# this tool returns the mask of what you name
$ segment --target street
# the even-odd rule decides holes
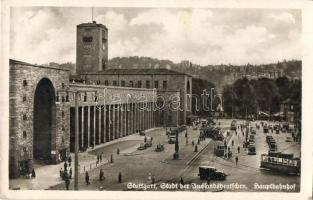
[[[187,127],[188,144],[186,140],[186,130],[179,134],[179,160],[173,160],[173,154],[175,150],[175,144],[169,144],[165,128],[158,128],[150,130],[146,134],[147,138],[153,137],[153,146],[143,150],[138,150],[137,147],[143,142],[145,137],[138,134],[128,136],[112,142],[84,153],[80,153],[80,159],[79,190],[150,190],[175,191],[179,190],[190,191],[267,191],[254,189],[254,184],[287,184],[291,185],[295,184],[295,189],[289,192],[298,192],[300,189],[300,177],[296,176],[280,174],[269,170],[260,169],[260,155],[268,152],[268,148],[262,128],[256,130],[255,144],[256,148],[256,155],[247,155],[247,149],[243,148],[243,142],[246,136],[237,128],[237,136],[235,131],[229,131],[231,119],[220,119],[217,122],[221,128],[226,139],[227,145],[233,153],[232,158],[218,157],[214,155],[214,147],[217,141],[207,138],[198,144],[198,138],[200,134],[199,126],[196,130],[192,127]],[[63,163],[56,165],[48,165],[37,169],[37,177],[34,179],[16,179],[10,181],[10,188],[20,187],[20,189],[41,189],[62,190],[66,189],[65,184],[59,176],[59,170],[63,165]],[[209,181],[214,185],[223,184],[223,189],[204,187],[208,182],[200,180],[198,174],[199,166],[206,165],[213,166],[227,174],[226,180],[222,181]],[[278,145],[278,151],[286,153],[293,153],[296,158],[300,156],[300,142],[286,142],[285,140],[289,133],[285,133],[275,134],[270,131],[268,134],[273,136]],[[157,144],[164,144],[164,151],[158,152],[155,151]],[[85,179],[85,171],[88,171],[90,178],[90,184],[86,186]],[[99,177],[100,168],[103,170],[105,179],[100,182]],[[97,158],[103,152],[103,160],[96,164]],[[72,178],[69,189],[73,191],[74,181]],[[191,144],[193,140],[199,151],[195,153],[195,146]],[[255,127],[256,123],[260,124],[259,120],[258,122],[252,122],[250,126]],[[121,183],[118,182],[118,174],[121,173]],[[235,160],[238,155],[238,164],[236,167]],[[244,123],[244,121],[237,120],[237,124]],[[184,181],[184,187],[179,182]],[[238,154],[238,145],[241,151]],[[226,137],[228,130],[230,135]],[[117,149],[121,150],[117,155]],[[111,163],[111,155],[114,159]],[[232,147],[232,140],[234,144]]]

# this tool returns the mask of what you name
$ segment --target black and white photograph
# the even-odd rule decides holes
[[[7,148],[8,190],[12,192],[33,191],[64,191],[107,192],[111,191],[144,193],[148,192],[187,193],[249,193],[253,194],[272,193],[300,193],[303,189],[303,170],[304,154],[312,155],[312,148],[305,150],[303,145],[306,132],[303,128],[303,29],[303,10],[299,8],[234,7],[112,6],[61,6],[38,5],[34,6],[9,6],[8,87],[8,127]]]

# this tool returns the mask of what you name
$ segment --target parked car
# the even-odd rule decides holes
[[[249,144],[248,149],[248,155],[256,155],[256,149],[254,144]]]
[[[287,136],[285,141],[287,142],[291,142],[291,137],[288,136],[288,138]]]
[[[143,150],[146,149],[146,144],[145,143],[141,143],[137,149],[139,150]]]
[[[203,165],[204,166],[199,166],[199,172],[198,176],[199,176],[201,180],[225,180],[226,178],[226,174],[222,171],[217,170],[215,167]]]
[[[164,151],[164,145],[162,144],[158,144],[155,149],[156,152],[159,152]]]
[[[152,141],[151,140],[147,140],[147,142],[145,144],[146,148],[153,146],[152,145]]]
[[[170,136],[168,142],[170,144],[174,144],[176,141],[176,136]]]

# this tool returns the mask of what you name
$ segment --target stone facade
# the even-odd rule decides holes
[[[16,61],[10,60],[10,72],[9,95],[9,101],[10,105],[9,110],[9,128],[10,126],[9,134],[10,138],[9,153],[10,174],[10,177],[19,175],[18,173],[19,161],[24,160],[33,160],[33,123],[34,97],[37,84],[43,79],[48,79],[51,81],[54,90],[68,89],[69,79],[69,72],[66,70],[33,65]],[[51,160],[53,164],[59,162],[59,150],[64,149],[68,149],[69,145],[69,118],[70,118],[68,110],[69,108],[69,104],[55,105],[55,128],[51,137]]]

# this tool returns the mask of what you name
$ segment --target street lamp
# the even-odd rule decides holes
[[[213,94],[212,90],[216,89],[215,88],[211,88],[210,92],[211,90],[211,111],[213,111]]]

